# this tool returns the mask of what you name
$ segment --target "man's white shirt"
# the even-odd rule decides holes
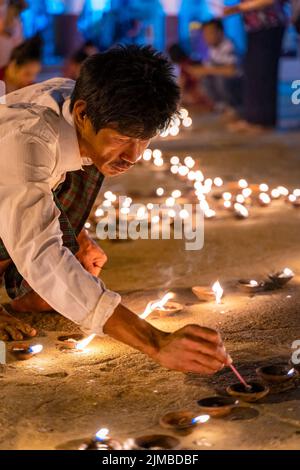
[[[0,105],[0,236],[10,256],[20,273],[32,288],[36,292],[58,312],[78,324],[87,333],[103,334],[103,327],[121,300],[120,295],[107,289],[102,281],[87,272],[68,248],[63,246],[59,220],[60,212],[55,204],[52,191],[64,180],[67,172],[78,170],[92,163],[90,159],[81,157],[72,117],[69,111],[70,98],[75,82],[69,79],[55,78],[39,84],[33,85],[6,95],[6,105]]]

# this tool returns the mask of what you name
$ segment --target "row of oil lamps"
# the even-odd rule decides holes
[[[168,413],[160,419],[160,424],[163,428],[178,432],[188,432],[198,425],[202,425],[212,418],[220,418],[228,415],[243,402],[254,402],[266,397],[273,385],[284,384],[291,382],[295,384],[299,376],[298,371],[291,365],[287,364],[265,365],[257,369],[256,373],[261,380],[246,382],[233,365],[229,366],[238,378],[239,382],[227,387],[226,391],[228,396],[219,396],[205,397],[197,402],[200,414],[187,410],[182,410]],[[109,429],[101,428],[93,437],[83,441],[79,448],[81,450],[161,449],[179,448],[180,442],[178,438],[165,434],[154,434],[128,439],[123,443],[109,436]],[[152,312],[157,311],[161,313],[180,311],[182,307],[179,303],[170,301],[175,294],[167,293],[163,298],[155,301],[149,302],[140,317],[147,318]],[[62,350],[72,349],[78,351],[83,351],[93,339],[95,334],[85,338],[81,335],[68,335],[57,338]],[[211,300],[215,298],[216,302],[220,304],[223,293],[221,284],[217,281],[212,285],[212,290],[194,287],[193,291],[200,300]],[[43,347],[39,344],[26,347],[17,346],[12,349],[12,353],[20,360],[29,359],[42,351]],[[283,287],[294,275],[290,268],[286,268],[275,274],[269,275],[269,281],[277,288]],[[254,288],[259,284],[252,279],[248,284]]]
[[[227,387],[226,391],[229,396],[212,396],[203,398],[198,401],[199,413],[194,412],[187,410],[182,410],[168,413],[160,418],[159,423],[162,428],[170,430],[174,433],[185,434],[190,432],[196,427],[204,424],[212,418],[223,418],[231,413],[244,402],[252,403],[261,400],[272,390],[272,386],[285,385],[290,382],[296,385],[299,378],[299,373],[295,368],[288,364],[278,364],[259,367],[255,372],[260,380],[247,382],[245,385],[239,382]],[[107,428],[102,428],[91,438],[86,440],[80,445],[79,450],[119,450],[123,449],[127,450],[142,449],[161,450],[176,448],[180,448],[180,440],[172,435],[164,434],[153,434],[127,439],[123,443],[111,437]]]
[[[241,290],[248,293],[252,293],[261,292],[265,290],[272,290],[283,287],[294,277],[293,271],[288,268],[284,268],[283,270],[269,275],[269,280],[265,281],[247,280],[239,280],[238,285]],[[171,313],[172,314],[180,312],[183,307],[180,303],[170,300],[175,296],[170,291],[160,299],[149,302],[144,311],[140,314],[140,318],[145,319],[153,312],[161,314]],[[219,281],[216,281],[210,290],[208,287],[195,286],[191,289],[200,301],[209,301],[214,299],[218,305],[221,301],[224,291]],[[93,339],[97,335],[93,334],[84,339],[81,335],[60,336],[58,339],[61,345],[62,349],[73,349],[82,352]],[[20,360],[25,360],[29,359],[42,351],[43,346],[39,344],[27,347],[20,345],[13,347],[11,351],[14,356]]]
[[[231,211],[237,219],[248,219],[250,212],[250,207],[256,204],[262,207],[267,207],[275,200],[282,199],[296,207],[300,207],[300,189],[296,188],[291,191],[282,185],[272,189],[265,183],[257,184],[250,184],[244,179],[234,182],[224,183],[221,177],[205,178],[202,171],[196,168],[197,162],[190,156],[185,157],[182,163],[177,155],[170,158],[170,173],[177,176],[187,184],[183,195],[180,189],[175,189],[168,195],[163,187],[156,188],[155,195],[160,204],[161,213],[169,215],[170,223],[177,218],[185,219],[190,215],[181,205],[187,203],[198,203],[203,212],[206,219],[212,219],[216,217],[216,210],[211,208],[207,199],[208,195],[220,203],[224,210]],[[90,219],[86,224],[86,228],[90,229],[92,225],[104,217],[106,211],[111,207],[115,207],[119,218],[125,217],[137,220],[149,219],[152,223],[160,223],[161,215],[155,212],[155,203],[149,201],[146,205],[134,204],[132,198],[123,196],[119,199],[112,191],[106,191],[101,205],[95,210]],[[168,168],[159,149],[145,149],[143,156],[144,161],[153,163],[154,167],[161,171]]]

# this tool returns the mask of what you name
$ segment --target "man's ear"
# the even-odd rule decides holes
[[[85,127],[87,117],[86,110],[86,102],[83,100],[77,100],[74,105],[73,110],[73,117],[76,127],[79,131],[83,131]]]

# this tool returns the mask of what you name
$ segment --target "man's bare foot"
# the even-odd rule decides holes
[[[33,291],[15,299],[11,302],[11,306],[15,311],[20,312],[45,312],[53,310],[51,306],[45,301],[36,293]]]
[[[0,305],[0,340],[7,341],[10,339],[15,340],[21,340],[27,336],[32,337],[36,335],[36,330],[29,325],[22,321],[13,317]]]

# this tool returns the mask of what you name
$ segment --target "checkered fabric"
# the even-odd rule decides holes
[[[97,169],[94,165],[87,166],[82,170],[67,173],[65,181],[53,192],[54,201],[61,213],[59,218],[60,226],[63,236],[63,245],[70,249],[75,254],[79,247],[76,239],[83,227],[89,215],[103,182],[104,177]],[[12,263],[5,272],[4,277],[5,286],[8,294],[12,299],[31,291],[31,288],[17,270],[16,266]],[[0,261],[10,259],[10,257],[1,239],[0,240]]]

